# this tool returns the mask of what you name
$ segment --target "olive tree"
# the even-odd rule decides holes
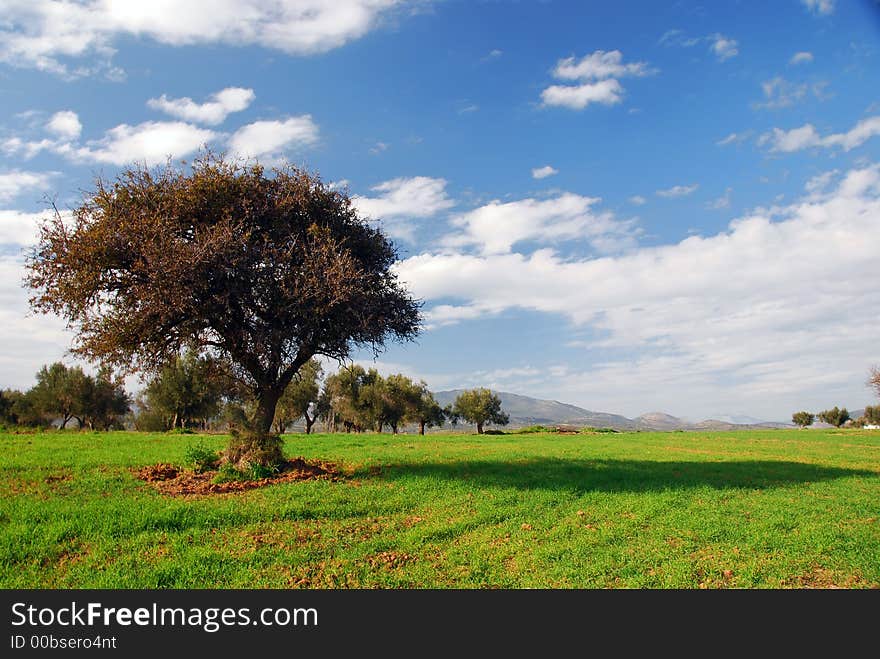
[[[488,389],[480,388],[479,389],[467,390],[457,396],[452,409],[453,415],[476,425],[478,434],[482,434],[484,424],[489,423],[500,425],[506,425],[509,421],[509,416],[501,410],[501,399]]]
[[[139,165],[124,169],[113,182],[99,178],[67,221],[57,212],[41,226],[39,239],[28,258],[26,283],[33,292],[30,301],[35,311],[60,314],[75,333],[73,354],[133,371],[158,369],[188,346],[229,362],[254,401],[250,432],[230,442],[226,456],[234,464],[272,464],[282,460],[281,439],[270,433],[277,402],[300,368],[317,354],[342,361],[356,348],[372,348],[377,355],[388,340],[408,340],[417,335],[420,325],[419,303],[410,296],[393,269],[398,253],[380,229],[359,216],[348,194],[324,184],[318,175],[292,165],[267,171],[260,165],[233,161],[207,152],[186,167],[167,166],[154,170]]]

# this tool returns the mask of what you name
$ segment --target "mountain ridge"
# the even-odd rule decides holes
[[[777,428],[792,427],[792,424],[766,421],[742,424],[718,419],[708,419],[693,423],[663,412],[649,412],[631,419],[622,415],[590,410],[556,400],[539,399],[515,393],[492,390],[501,400],[503,409],[510,417],[510,427],[521,427],[533,425],[561,425],[607,427],[619,430],[724,430],[759,428]],[[451,404],[464,389],[454,389],[434,392],[435,399],[442,407]]]

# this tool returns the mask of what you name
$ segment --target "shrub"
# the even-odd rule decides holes
[[[189,445],[184,455],[187,466],[192,468],[197,473],[201,473],[212,470],[217,466],[218,460],[218,456],[216,452],[201,442]]]
[[[603,433],[619,433],[616,429],[604,427],[597,428],[593,427],[583,427],[579,432],[584,434]]]

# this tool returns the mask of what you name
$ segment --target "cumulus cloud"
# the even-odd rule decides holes
[[[37,239],[37,228],[42,220],[48,217],[49,213],[28,213],[15,210],[0,210],[0,245],[13,245],[22,247],[34,244]]]
[[[547,106],[559,106],[580,111],[592,103],[597,103],[605,105],[614,105],[622,102],[623,87],[615,78],[594,83],[587,83],[575,86],[565,85],[553,85],[543,90],[541,95],[543,104]]]
[[[504,203],[497,200],[452,218],[451,225],[459,230],[443,238],[442,244],[448,247],[462,247],[475,246],[482,254],[500,254],[510,252],[515,244],[527,241],[538,241],[543,244],[580,239],[588,241],[598,252],[609,252],[632,246],[637,232],[633,221],[619,221],[609,212],[595,212],[592,207],[601,199],[563,192],[556,197],[548,199],[527,199]]]
[[[46,129],[60,138],[66,140],[75,140],[80,136],[82,129],[82,125],[77,114],[69,110],[55,112],[46,125]]]
[[[498,250],[475,254],[444,252],[418,254],[399,263],[398,272],[417,296],[427,300],[435,324],[516,309],[562,315],[592,338],[582,344],[596,356],[588,374],[556,385],[559,397],[570,391],[573,402],[589,400],[595,410],[601,400],[618,409],[634,400],[655,400],[659,406],[717,409],[720,401],[761,412],[772,393],[773,404],[798,409],[842,400],[844,394],[865,396],[863,383],[869,358],[875,351],[875,317],[880,295],[875,285],[880,272],[875,246],[880,243],[880,167],[874,165],[847,172],[834,190],[808,197],[788,206],[755,211],[732,222],[727,230],[710,237],[693,236],[675,244],[637,249],[622,255],[583,259],[564,258],[547,248],[527,254]],[[430,307],[434,299],[446,306]]]
[[[801,51],[796,53],[792,56],[790,60],[790,64],[795,65],[813,62],[814,58],[811,52],[805,51]]]
[[[677,185],[667,189],[657,190],[656,194],[661,197],[668,198],[673,198],[687,196],[695,192],[699,186],[698,184],[693,184],[689,185]]]
[[[412,241],[414,237],[415,227],[410,220],[431,217],[454,206],[455,202],[446,193],[446,179],[418,176],[396,178],[375,186],[370,189],[379,195],[371,197],[353,195],[352,201],[361,215],[376,220],[380,220],[391,236]]]
[[[629,198],[629,202],[637,206],[641,206],[647,203],[647,199],[640,195],[634,195]]]
[[[95,67],[69,65],[68,60],[98,59],[106,69],[118,43],[125,37],[143,37],[170,46],[217,44],[239,47],[257,45],[295,55],[321,53],[343,45],[366,34],[399,2],[395,0],[249,0],[244,3],[234,0],[191,0],[182,3],[175,0],[154,0],[145,3],[92,0],[73,2],[66,0],[8,0],[4,3],[3,20],[0,24],[0,60],[15,66],[34,68],[64,75],[75,75],[94,71]]]
[[[6,202],[22,194],[27,191],[47,189],[50,179],[58,174],[55,172],[36,172],[15,170],[4,172],[0,172],[0,202]]]
[[[558,170],[549,165],[537,168],[533,168],[531,171],[532,177],[535,179],[541,179],[549,177],[554,175],[558,173]]]
[[[769,146],[771,151],[789,153],[815,147],[830,148],[839,147],[847,151],[862,145],[868,140],[880,134],[880,116],[873,116],[860,121],[851,129],[844,133],[836,133],[822,137],[813,125],[808,123],[800,127],[786,131],[775,127],[769,132],[762,134],[758,140],[759,146]]]
[[[552,85],[544,89],[541,95],[544,106],[559,106],[577,110],[581,110],[593,103],[613,105],[621,102],[624,90],[618,79],[627,76],[639,77],[653,74],[657,72],[644,62],[624,63],[622,52],[618,50],[606,51],[599,50],[578,60],[572,57],[559,60],[552,73],[555,78],[567,81],[579,81],[578,85]]]
[[[214,94],[205,102],[200,104],[195,102],[190,97],[176,98],[169,98],[164,94],[158,98],[149,99],[146,103],[149,107],[186,121],[211,125],[217,125],[223,122],[229,114],[244,110],[253,102],[255,95],[252,89],[236,87],[228,87]]]
[[[599,80],[629,76],[644,76],[653,73],[646,62],[639,62],[623,63],[623,56],[620,50],[608,51],[598,50],[577,60],[573,57],[566,58],[559,60],[553,72],[554,77],[564,80],[575,80],[580,81]]]
[[[279,120],[266,120],[254,122],[241,127],[230,137],[228,143],[231,153],[240,157],[265,159],[269,161],[278,160],[285,151],[309,146],[318,141],[319,128],[310,115],[302,115]]]
[[[802,4],[811,12],[818,15],[830,15],[835,11],[836,0],[802,0]]]
[[[107,131],[101,139],[87,142],[85,145],[71,149],[64,149],[60,152],[77,160],[122,165],[138,162],[153,166],[164,163],[169,158],[180,158],[194,152],[217,136],[215,132],[182,122],[146,122],[133,126],[123,123]]]

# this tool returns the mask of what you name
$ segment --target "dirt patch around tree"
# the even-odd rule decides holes
[[[319,460],[306,461],[302,456],[286,461],[278,473],[266,478],[251,480],[238,480],[215,483],[214,478],[218,475],[218,471],[209,471],[198,473],[188,470],[183,470],[171,464],[162,463],[131,470],[138,479],[151,484],[154,488],[163,494],[170,496],[203,495],[233,493],[281,483],[318,479],[336,481],[342,480],[343,475],[338,466],[330,462]]]

